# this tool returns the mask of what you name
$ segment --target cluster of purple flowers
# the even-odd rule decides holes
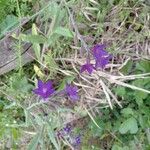
[[[70,141],[70,144],[75,147],[80,145],[81,143],[81,135],[78,135],[74,134],[72,129],[71,125],[67,124],[63,129],[57,132],[58,139],[59,137],[60,139],[63,138],[69,139],[67,140]]]
[[[80,71],[81,73],[85,71],[86,71],[90,74],[92,74],[93,70],[95,70],[99,68],[104,69],[105,67],[109,62],[109,61],[112,57],[106,50],[105,51],[106,47],[105,45],[101,45],[97,44],[92,49],[92,54],[95,60],[95,64],[91,64],[89,59],[87,59],[87,62],[82,66]],[[54,87],[53,86],[53,82],[50,80],[46,81],[48,82],[43,82],[42,80],[38,80],[38,87],[32,91],[44,99],[46,99],[56,94],[57,93]],[[66,125],[60,133],[59,131],[57,136],[62,138],[63,137],[71,137],[71,144],[74,146],[78,146],[81,142],[81,135],[78,135],[72,136],[72,130],[70,125]],[[66,83],[65,89],[63,91],[71,100],[75,101],[79,99],[78,92],[78,87],[71,84]]]
[[[89,59],[87,59],[87,62],[82,66],[80,71],[81,73],[85,71],[86,71],[90,74],[92,74],[93,70],[95,70],[99,68],[104,69],[105,67],[109,62],[109,61],[112,57],[112,55],[111,55],[105,50],[106,48],[107,47],[103,44],[99,45],[101,44],[99,44],[95,45],[92,49],[92,54],[95,60],[95,64],[91,64]]]
[[[34,92],[34,93],[45,99],[46,99],[56,94],[56,92],[53,86],[53,84],[51,80],[46,81],[48,82],[43,82],[42,80],[38,80],[38,87],[32,91]],[[77,93],[78,89],[77,86],[75,86],[71,84],[66,84],[66,86],[64,90],[65,92],[71,100],[75,101],[79,99],[78,92]]]
[[[104,69],[105,67],[109,62],[109,60],[113,57],[105,50],[106,48],[107,47],[103,44],[96,44],[92,49],[92,54],[95,60],[95,64],[91,64],[89,59],[87,59],[87,62],[83,65],[82,66],[80,71],[81,73],[85,71],[86,71],[90,74],[92,74],[93,70],[95,70],[99,68]],[[48,80],[50,81],[45,82],[45,83],[40,80],[38,80],[38,88],[34,89],[33,92],[38,95],[45,99],[46,99],[51,96],[55,94],[56,94],[56,92],[53,86],[52,81]],[[75,86],[71,84],[66,84],[65,90],[64,90],[66,94],[67,94],[70,99],[75,101],[79,99],[78,92],[77,93],[78,89],[77,86]]]

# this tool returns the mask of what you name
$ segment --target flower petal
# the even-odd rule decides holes
[[[104,55],[108,55],[108,54],[105,50],[106,46],[104,44],[100,45],[98,44],[94,46],[93,49],[93,55],[95,58],[99,58],[103,56]]]
[[[81,143],[81,136],[79,135],[75,137],[75,143],[73,144],[77,145],[80,145]]]
[[[85,71],[87,71],[90,75],[92,73],[95,68],[94,68],[93,64],[87,63],[83,65],[82,66],[80,71],[81,73]]]
[[[86,66],[84,65],[82,65],[80,71],[80,73],[84,72],[86,70]]]
[[[38,88],[41,89],[43,88],[43,84],[44,84],[42,80],[39,79],[38,82]]]
[[[104,69],[105,67],[109,62],[109,58],[99,58],[101,59],[96,59],[96,62],[95,67],[97,68],[101,67],[100,68]]]
[[[48,82],[50,81],[43,83],[42,90],[45,89],[47,91],[49,89],[51,89],[51,84]]]
[[[69,97],[73,100],[78,100],[79,98],[77,90],[78,90],[77,86],[75,86],[67,84],[66,87],[66,92]]]
[[[50,81],[50,80],[45,83],[42,82],[42,80],[38,80],[38,88],[32,91],[36,94],[39,95],[43,98],[45,98],[43,99],[47,98],[52,95],[55,91],[52,85],[52,81]]]
[[[79,99],[79,96],[77,94],[73,94],[69,96],[71,99],[71,100],[75,101]]]
[[[87,68],[88,73],[91,74],[92,74],[93,70],[95,69],[93,65],[91,64],[89,64]]]
[[[50,89],[46,92],[46,96],[49,97],[56,91],[54,89]]]
[[[41,89],[34,89],[33,92],[38,95],[42,97],[43,98],[45,98],[45,93],[42,92]]]
[[[45,83],[45,87],[48,89],[54,88],[53,87],[52,82],[53,81],[49,80]]]

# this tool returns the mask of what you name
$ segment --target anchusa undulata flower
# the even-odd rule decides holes
[[[85,62],[87,63],[83,65],[82,64],[80,72],[82,73],[82,72],[86,71],[90,74],[92,74],[92,73],[95,68],[96,67],[92,66],[94,65],[89,62]]]
[[[58,131],[57,134],[58,138],[63,138],[61,137],[67,136],[71,134],[72,128],[70,124],[67,124],[64,128]]]
[[[57,94],[52,84],[52,81],[48,80],[47,82],[43,82],[42,80],[38,80],[38,87],[32,91],[34,92],[34,93],[45,99],[48,99],[46,98],[50,97],[55,94],[55,95]],[[75,86],[71,84],[69,84],[67,83],[65,88],[62,93],[63,93],[65,92],[70,99],[71,100],[75,101],[79,99],[78,93],[78,89],[77,86]]]
[[[79,99],[78,93],[78,89],[77,86],[75,86],[71,84],[66,84],[66,88],[65,89],[66,93],[69,97],[71,100],[75,101]]]
[[[104,69],[105,67],[109,62],[109,61],[112,57],[112,55],[111,55],[105,50],[106,46],[102,44],[103,45],[98,44],[94,46],[92,50],[92,52],[96,62],[95,67],[97,68],[101,67],[100,68]]]
[[[74,141],[74,145],[77,146],[81,144],[81,136],[79,135],[75,137]]]
[[[74,131],[70,124],[67,124],[66,126],[57,132],[57,137],[60,139],[64,139],[68,140],[73,147],[77,147],[80,146],[81,142],[81,135],[79,134],[74,133]]]
[[[55,91],[52,84],[52,80],[51,82],[50,80],[44,83],[42,80],[38,80],[38,88],[34,89],[33,92],[41,97],[45,99],[49,97],[53,94],[54,94]]]
[[[112,55],[111,55],[105,50],[106,48],[107,47],[103,44],[96,44],[92,49],[92,54],[95,60],[95,67],[88,61],[90,61],[88,57],[86,64],[82,65],[80,71],[81,73],[85,71],[86,71],[90,74],[92,74],[92,73],[94,69],[98,69],[99,68],[104,69],[105,67],[109,62],[109,61],[112,57]]]
[[[71,131],[71,125],[67,124],[63,129],[65,133],[69,134]]]

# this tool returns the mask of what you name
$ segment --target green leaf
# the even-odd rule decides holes
[[[54,33],[67,37],[73,38],[73,34],[69,29],[62,27],[57,27],[54,32]]]
[[[133,61],[131,60],[129,60],[126,65],[121,68],[121,72],[126,75],[130,73],[131,70],[133,65]]]
[[[15,74],[11,79],[10,83],[11,85],[12,90],[13,90],[17,91],[21,93],[25,93],[32,89],[33,86],[27,82],[29,81],[27,79],[25,76],[21,76],[17,74]]]
[[[37,150],[37,148],[39,141],[40,137],[40,133],[37,133],[30,142],[28,146],[27,150]]]
[[[148,60],[141,60],[138,64],[137,62],[136,69],[142,71],[143,73],[147,73],[150,72],[150,61]]]
[[[125,116],[133,115],[134,113],[132,109],[133,108],[131,108],[127,107],[129,108],[125,108],[120,112]]]
[[[56,90],[61,91],[65,88],[66,84],[66,81],[64,79],[59,85],[58,89]]]
[[[147,136],[148,143],[150,144],[150,128],[148,128],[146,129],[146,136]],[[150,146],[150,145],[149,145]]]
[[[119,96],[125,96],[126,95],[126,91],[124,87],[118,86],[118,87],[114,89],[115,93]]]
[[[139,106],[143,104],[143,100],[146,99],[146,98],[148,95],[149,94],[141,91],[135,91],[135,94],[134,94],[136,102]]]
[[[141,115],[141,114],[140,112],[138,119],[140,125],[142,129],[144,129],[148,127],[148,116],[147,118],[145,114],[145,116]]]
[[[73,76],[67,76],[63,79],[67,82],[65,83],[71,84],[71,82],[76,78]]]
[[[51,141],[57,150],[60,150],[60,146],[56,140],[55,132],[54,131],[50,124],[47,125],[47,130],[50,141]]]
[[[46,13],[44,15],[44,20],[48,21],[46,20],[50,18],[52,19],[52,21],[50,26],[50,30],[52,31],[59,26],[60,26],[61,23],[67,21],[67,17],[66,13],[67,13],[65,9],[66,8],[62,8],[61,5],[60,5],[56,2],[52,1],[54,2],[50,2],[50,4],[48,8]]]
[[[13,139],[16,140],[19,138],[21,134],[20,135],[20,130],[16,128],[12,128],[11,130],[12,132]]]
[[[102,136],[103,132],[105,128],[105,123],[102,121],[104,120],[102,120],[98,117],[96,118],[95,119],[96,124],[97,123],[99,127],[100,127],[102,128],[98,128],[92,120],[90,121],[88,125],[90,130],[91,130],[91,131],[94,137],[95,136]]]
[[[73,76],[66,76],[62,81],[60,85],[59,86],[58,91],[60,91],[64,89],[67,83],[69,84],[76,78]]]
[[[29,35],[21,34],[20,37],[23,41],[34,43],[43,44],[47,42],[47,40],[44,36],[40,35]]]
[[[119,129],[119,132],[122,134],[124,134],[128,132],[131,134],[133,134],[137,133],[138,129],[138,127],[136,119],[133,117],[130,118],[124,121],[121,125]]]
[[[40,61],[41,49],[39,44],[33,43],[32,47],[33,47],[35,54],[38,60]],[[35,24],[33,24],[32,27],[32,35],[38,35],[37,28]]]
[[[148,90],[149,88],[150,82],[150,78],[147,78],[143,79],[137,79],[131,83],[135,86],[140,87]],[[149,94],[141,91],[134,91],[134,95],[136,102],[138,105],[142,105],[143,104],[143,100],[147,98]]]
[[[47,67],[51,69],[50,70],[49,76],[54,76],[55,74],[56,73],[57,73],[58,68],[59,68],[57,64],[54,59],[54,57],[51,51],[49,51],[45,56],[44,54],[44,58],[46,65],[47,63]]]
[[[4,21],[0,24],[0,31],[1,35],[0,33],[0,38],[7,32],[11,30],[12,28],[16,27],[19,22],[17,17],[13,15],[8,15]]]
[[[114,144],[111,150],[130,150],[129,147],[125,146],[126,147],[122,147],[118,145]]]

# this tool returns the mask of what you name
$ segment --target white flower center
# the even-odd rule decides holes
[[[47,92],[47,88],[43,88],[43,93],[46,93]]]

